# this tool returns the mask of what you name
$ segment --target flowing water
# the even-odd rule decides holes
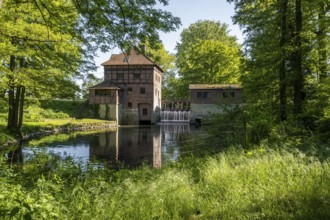
[[[161,118],[161,122],[189,122],[190,118],[190,111],[161,111],[161,115],[160,113]]]

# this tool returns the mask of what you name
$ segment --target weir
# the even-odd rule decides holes
[[[161,117],[161,122],[189,122],[190,120],[190,111],[161,111],[160,115]]]

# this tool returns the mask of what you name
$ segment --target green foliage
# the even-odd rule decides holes
[[[6,99],[1,99],[0,97],[0,113],[6,113],[8,110],[8,104]]]
[[[238,24],[243,28],[246,37],[244,42],[246,58],[244,62],[244,71],[241,79],[247,105],[247,110],[249,122],[255,130],[259,128],[266,132],[262,136],[267,137],[277,125],[282,126],[281,121],[287,121],[288,130],[300,130],[299,132],[294,131],[292,134],[298,133],[313,134],[317,132],[327,135],[327,123],[329,122],[325,113],[329,107],[330,103],[328,98],[330,93],[329,82],[329,61],[329,43],[330,37],[326,34],[330,31],[326,19],[326,15],[329,11],[329,4],[322,0],[310,1],[303,0],[299,1],[291,0],[276,1],[278,0],[263,1],[251,0],[253,1],[227,0],[235,4],[235,11],[234,22]],[[301,9],[302,13],[302,20],[298,18]],[[286,11],[282,5],[286,5]],[[301,22],[302,28],[299,28]]]
[[[80,165],[76,165],[69,159],[61,160],[57,157],[41,154],[25,162],[23,169],[8,166],[4,158],[0,158],[0,164],[2,168],[0,172],[0,199],[0,212],[3,217],[26,218],[56,218],[67,219],[71,218],[88,219],[121,219],[126,218],[133,219],[192,219],[197,218],[210,219],[326,219],[330,217],[328,208],[330,196],[330,162],[328,157],[322,162],[314,156],[309,156],[298,150],[290,148],[291,144],[287,142],[289,150],[273,150],[264,145],[249,150],[237,149],[228,149],[217,155],[200,159],[189,157],[176,164],[160,169],[153,169],[145,167],[135,170],[122,170],[116,171],[98,167],[93,164],[88,165],[83,171]]]
[[[77,25],[77,20],[78,16],[72,5],[66,1],[61,1],[56,3],[53,1],[47,1],[48,7],[41,7],[33,2],[23,2],[7,1],[2,4],[2,9],[0,13],[0,19],[2,24],[1,31],[1,39],[0,56],[4,64],[0,67],[2,72],[1,76],[7,87],[12,86],[24,86],[37,95],[45,94],[54,91],[61,90],[57,82],[63,82],[71,79],[70,76],[76,71],[79,64],[80,56],[80,43],[72,28]]]
[[[62,100],[41,100],[40,103],[40,107],[44,109],[49,109],[56,112],[69,115],[71,117],[76,117],[85,103],[84,101],[80,101]]]
[[[156,64],[160,66],[165,73],[166,75],[166,73],[174,71],[175,67],[175,56],[167,51],[166,52],[164,45],[161,43],[157,43],[159,44],[153,45],[153,49],[151,46],[149,49],[149,44],[146,44],[146,55],[152,59]]]
[[[73,118],[77,117],[84,105],[84,102],[80,101],[58,100],[43,100],[37,101],[39,100],[28,99],[28,100],[25,111],[25,116],[24,121],[27,122],[34,122],[43,121],[46,119],[64,119]]]
[[[174,16],[169,12],[156,8],[157,4],[163,5],[167,5],[169,1],[167,0],[134,0],[130,1],[98,0],[88,1],[90,0],[73,0],[75,6],[82,18],[79,25],[78,30],[82,32],[87,44],[91,50],[98,48],[105,52],[109,51],[110,47],[118,46],[125,51],[130,49],[134,46],[138,45],[142,42],[149,42],[153,44],[159,41],[159,31],[168,32],[173,31],[178,28],[181,23],[179,18]]]
[[[309,83],[309,91],[304,108],[304,112],[300,118],[302,125],[307,128],[310,132],[319,134],[323,137],[321,138],[330,140],[330,99],[330,78],[326,78],[322,83],[318,83],[314,81]]]
[[[159,43],[155,45],[155,49],[151,48],[147,48],[146,54],[157,64],[163,69],[164,73],[162,79],[162,94],[161,94],[163,99],[176,98],[180,97],[180,95],[176,92],[177,88],[177,84],[176,83],[177,79],[175,78],[176,72],[175,59],[175,55],[171,54],[165,50],[164,45],[160,43]]]
[[[34,122],[43,121],[46,119],[67,118],[70,118],[68,117],[70,116],[62,112],[55,112],[54,110],[50,109],[44,109],[37,107],[29,106],[25,111],[26,115],[24,119],[24,121],[29,122],[33,121]]]
[[[177,44],[177,59],[176,63],[181,77],[179,85],[180,87],[181,93],[188,97],[188,88],[189,84],[233,83],[237,83],[239,79],[241,54],[240,49],[235,37],[228,35],[227,24],[222,24],[219,22],[204,20],[206,21],[199,21],[191,25],[181,33],[181,42]]]
[[[85,100],[87,100],[89,97],[89,87],[91,87],[100,83],[103,81],[101,78],[97,78],[94,74],[87,74],[85,77],[85,78],[82,84],[82,88],[81,90],[82,94],[82,98]]]

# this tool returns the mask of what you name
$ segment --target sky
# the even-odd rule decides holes
[[[235,35],[238,39],[241,44],[243,41],[242,31],[239,29],[238,25],[234,25],[232,21],[232,17],[234,14],[234,5],[226,2],[226,0],[170,0],[168,6],[162,7],[163,10],[169,11],[175,16],[179,17],[181,19],[182,25],[176,32],[166,33],[161,33],[160,37],[164,44],[167,51],[175,53],[175,49],[176,43],[180,41],[180,35],[183,30],[199,20],[209,20],[220,21],[221,23],[225,23],[229,25],[230,35]]]
[[[180,35],[183,30],[199,20],[209,20],[220,21],[221,23],[225,23],[229,25],[229,34],[237,37],[239,43],[243,43],[243,37],[242,32],[239,28],[238,25],[234,25],[232,21],[232,17],[234,14],[234,5],[226,2],[226,0],[169,0],[169,5],[165,6],[160,6],[161,9],[171,12],[175,16],[180,18],[182,24],[178,30],[174,32],[166,33],[160,33],[160,38],[164,45],[166,50],[172,53],[176,53],[175,48],[177,42],[180,42]],[[97,77],[103,77],[103,68],[99,65],[109,59],[112,53],[120,53],[119,49],[114,49],[105,54],[99,53],[97,57],[94,58],[95,62],[98,67],[97,74],[96,72]]]

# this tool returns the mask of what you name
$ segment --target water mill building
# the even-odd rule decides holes
[[[214,113],[221,114],[225,114],[224,110],[243,103],[242,92],[242,86],[235,84],[189,84],[190,95],[190,99],[186,100],[165,100],[162,104],[161,93],[163,70],[159,66],[143,53],[139,53],[136,49],[132,49],[129,54],[112,54],[109,60],[101,64],[104,68],[104,81],[101,83],[89,88],[89,103],[97,106],[97,108],[99,118],[115,121],[121,125],[155,124],[160,121],[167,122],[183,122],[200,123],[206,120]]]
[[[207,119],[215,113],[220,114],[224,114],[226,110],[243,104],[243,91],[241,86],[237,84],[189,84],[190,96],[190,121],[193,123],[200,123],[204,120]]]
[[[122,125],[153,124],[160,120],[161,96],[161,90],[163,69],[142,53],[138,53],[136,49],[132,49],[129,54],[122,53],[120,54],[112,54],[109,60],[101,64],[104,68],[104,82],[89,88],[89,104],[96,104],[98,107],[99,118],[117,121],[117,123]]]

